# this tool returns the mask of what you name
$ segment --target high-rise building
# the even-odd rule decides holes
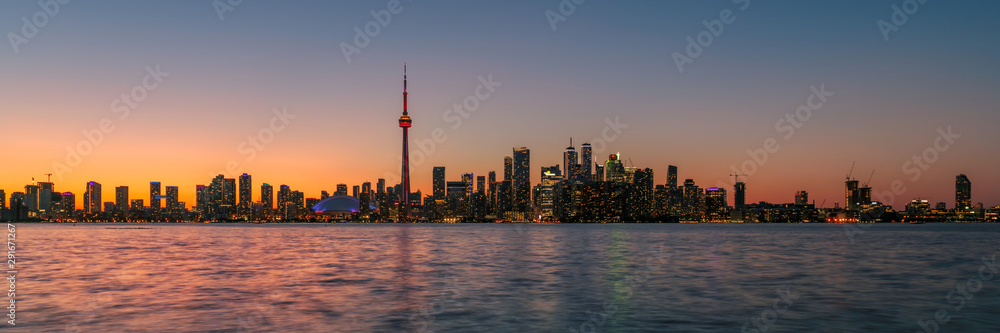
[[[491,170],[488,174],[488,182],[489,186],[487,196],[487,209],[488,213],[492,214],[496,212],[496,201],[497,189],[496,172]]]
[[[504,180],[507,181],[513,181],[513,158],[510,156],[505,156],[504,159]]]
[[[292,218],[288,214],[288,207],[292,201],[291,200],[292,191],[288,185],[280,185],[279,190],[277,196],[277,216],[283,219]]]
[[[161,186],[161,182],[150,182],[150,206],[151,210],[155,213],[161,208],[160,204]]]
[[[572,144],[572,138],[570,141],[571,145],[564,150],[563,163],[563,169],[567,172],[562,176],[565,181],[574,177],[578,174],[577,167],[579,162],[577,153],[574,146]]]
[[[103,205],[104,209],[102,209],[106,212],[111,212],[115,210],[115,203],[113,202],[104,202]]]
[[[634,176],[632,184],[632,195],[627,199],[630,207],[629,213],[633,216],[642,219],[647,219],[653,216],[655,212],[654,207],[654,174],[651,168],[638,169],[634,172]]]
[[[372,193],[372,186],[371,182],[363,182],[361,186],[361,193],[371,195]]]
[[[245,173],[239,177],[239,195],[238,214],[241,218],[248,219],[251,217],[252,200],[252,178],[249,174]]]
[[[381,178],[379,178],[377,182],[377,195],[381,196],[386,194],[385,193],[385,189],[386,187],[385,183],[385,179]]]
[[[860,202],[859,181],[850,179],[845,182],[846,189],[845,200],[845,207],[851,211],[855,211],[859,210]]]
[[[38,208],[40,215],[47,217],[51,217],[53,209],[52,204],[52,198],[54,191],[54,184],[50,182],[39,182],[38,203],[39,207]]]
[[[25,186],[25,206],[27,207],[29,216],[32,217],[36,217],[39,211],[39,191],[40,187],[33,182],[33,183]]]
[[[195,210],[201,213],[201,214],[205,214],[207,211],[209,203],[209,188],[203,185],[196,185],[196,195]]]
[[[746,200],[746,186],[744,182],[736,182],[734,186],[735,193],[734,204],[734,209],[737,211],[743,211],[745,206]]]
[[[667,180],[666,186],[670,188],[676,188],[678,185],[677,171],[678,171],[677,167],[673,165],[668,165],[668,169]]]
[[[26,198],[26,194],[22,192],[15,192],[11,194],[10,201],[11,218],[15,221],[24,219],[28,217],[27,207],[25,205]]]
[[[0,211],[6,209],[6,198],[4,190],[0,190]]]
[[[592,153],[592,148],[590,143],[584,143],[581,148],[580,169],[580,175],[582,179],[587,180],[591,180],[592,174],[592,167],[594,163]]]
[[[514,209],[518,212],[528,212],[530,209],[531,180],[530,175],[530,150],[526,147],[513,148],[513,173]]]
[[[120,212],[126,212],[129,208],[129,190],[128,186],[120,186],[116,188],[116,199],[115,201],[117,210]]]
[[[144,200],[142,199],[134,199],[130,201],[130,210],[134,212],[139,212],[143,210],[144,206]]]
[[[446,195],[446,180],[445,167],[441,166],[437,166],[433,168],[432,180],[433,182],[433,195],[436,200],[444,199]]]
[[[356,198],[356,199],[360,198],[360,186],[358,185],[353,185],[352,188],[352,197]]]
[[[550,218],[554,217],[555,197],[555,188],[559,181],[562,177],[557,173],[550,171],[546,171],[541,178],[541,185],[539,203],[541,211],[541,215],[546,218]]]
[[[798,205],[808,205],[809,200],[808,196],[808,192],[804,191],[797,191],[795,195],[795,204]]]
[[[272,214],[271,213],[274,208],[273,191],[273,187],[267,183],[263,183],[261,189],[261,201],[264,212],[263,213],[266,218],[270,218]]]
[[[93,181],[87,183],[87,195],[86,193],[87,204],[85,208],[84,208],[87,213],[100,213],[101,211],[102,196],[101,191],[101,184]]]
[[[604,182],[605,180],[605,166],[600,164],[595,164],[595,166],[594,181],[599,182]]]
[[[486,177],[484,176],[477,176],[476,181],[477,185],[476,192],[485,195],[486,193]]]
[[[970,209],[972,205],[971,196],[971,182],[968,177],[964,174],[960,174],[956,176],[956,188],[955,192],[956,202],[956,209],[961,210],[966,209]]]
[[[613,182],[620,183],[625,182],[625,170],[621,160],[620,159],[620,154],[610,154],[608,159],[605,164],[605,169],[606,175],[605,180],[609,182]]]
[[[399,127],[403,129],[402,148],[401,189],[402,193],[400,196],[401,200],[399,212],[399,221],[410,221],[410,183],[409,166],[408,143],[408,130],[412,125],[412,119],[408,116],[407,95],[407,89],[406,66],[404,62],[403,97],[403,113],[399,119]]]
[[[348,188],[347,184],[337,184],[335,194],[335,196],[346,196],[348,193]]]
[[[223,187],[222,206],[226,219],[231,219],[234,213],[237,206],[236,198],[237,194],[236,180],[231,178],[225,178],[223,182]]]
[[[717,222],[726,220],[727,215],[726,210],[728,206],[726,201],[727,195],[725,189],[715,188],[708,188],[705,192],[705,209],[706,219],[709,221]]]
[[[175,214],[180,212],[178,186],[168,186],[165,188],[166,204],[166,211],[170,214]]]
[[[562,178],[564,178],[561,170],[559,165],[554,165],[549,167],[543,166],[541,167],[541,171],[540,176],[543,177],[550,173],[553,174],[560,176]]]
[[[75,212],[76,208],[75,201],[75,194],[71,192],[62,192],[61,197],[60,208],[58,213],[64,217],[68,217],[72,216]]]

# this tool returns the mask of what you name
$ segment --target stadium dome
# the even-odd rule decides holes
[[[360,201],[352,196],[340,195],[336,195],[327,198],[319,202],[311,208],[315,213],[334,213],[357,212],[360,210]]]

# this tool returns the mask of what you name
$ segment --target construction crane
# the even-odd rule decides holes
[[[853,163],[852,161],[852,166],[848,173],[846,177],[846,180],[850,180],[851,178],[852,173],[853,175],[853,170],[856,164],[856,161],[854,161]]]
[[[47,182],[51,183],[51,177],[52,173],[46,173],[48,174],[44,174],[48,176]]]
[[[728,176],[734,177],[734,184],[739,182],[739,181],[738,177],[742,175],[737,173],[736,174],[732,174]]]
[[[872,179],[875,172],[875,170],[874,168],[867,182],[865,183],[864,183],[863,187],[869,187],[869,184],[871,180]]]

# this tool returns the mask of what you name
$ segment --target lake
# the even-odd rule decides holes
[[[646,332],[924,332],[997,332],[1000,328],[1000,277],[992,260],[1000,250],[1000,224],[849,225],[811,224],[144,224],[17,224],[17,325],[4,327],[9,332]]]

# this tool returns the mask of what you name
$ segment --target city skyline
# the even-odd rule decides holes
[[[667,165],[679,165],[680,180],[693,179],[706,188],[732,183],[733,165],[747,185],[747,202],[792,202],[796,191],[807,190],[812,200],[844,203],[842,180],[855,160],[854,177],[863,182],[872,168],[877,170],[871,184],[877,194],[899,181],[906,189],[892,205],[898,209],[915,197],[952,203],[953,176],[963,173],[975,182],[971,200],[991,206],[1000,203],[1000,185],[988,174],[997,158],[988,153],[1000,135],[988,125],[998,123],[997,67],[994,44],[955,44],[953,35],[964,41],[988,40],[996,22],[970,19],[985,16],[996,3],[980,2],[975,7],[943,4],[916,14],[887,40],[875,23],[892,15],[890,4],[857,2],[814,5],[754,3],[745,10],[733,2],[678,4],[665,11],[619,8],[607,3],[585,3],[552,30],[544,14],[557,3],[471,4],[427,4],[407,2],[360,52],[345,59],[341,43],[354,43],[355,31],[388,10],[383,0],[333,9],[320,2],[242,5],[220,16],[209,5],[175,4],[64,6],[28,43],[2,49],[4,79],[0,83],[6,111],[0,132],[23,144],[9,145],[0,187],[9,195],[51,172],[58,192],[74,192],[80,208],[87,181],[103,183],[105,200],[115,186],[130,186],[133,198],[152,181],[178,187],[180,201],[193,204],[196,184],[204,184],[220,172],[233,179],[246,172],[273,185],[287,184],[313,197],[342,183],[362,184],[398,170],[398,132],[384,124],[398,117],[398,63],[416,64],[409,89],[421,96],[412,103],[420,122],[410,131],[412,190],[430,194],[433,166],[481,175],[499,171],[512,146],[532,149],[531,187],[540,183],[539,166],[562,164],[566,140],[593,143],[593,156],[601,161],[619,151],[637,167],[652,168],[658,185],[664,183]],[[736,19],[680,73],[671,56],[716,20],[721,9],[734,11]],[[21,32],[22,19],[42,10],[37,3],[3,3],[3,32]],[[833,94],[804,121],[796,120],[796,110],[824,91]],[[490,35],[490,43],[475,39],[476,34],[443,23],[418,25],[414,22],[453,22]],[[133,107],[120,96],[138,92],[144,97]],[[823,9],[839,16],[835,22],[814,16]],[[935,157],[925,170],[912,156]],[[807,48],[808,53],[782,48],[782,42]],[[775,153],[758,154],[773,137]],[[435,40],[471,40],[467,45],[449,45]],[[115,42],[96,38],[114,32]],[[190,27],[176,27],[177,20],[190,21]],[[135,27],[136,19],[148,20],[148,26]],[[952,138],[942,150],[940,137]],[[757,66],[737,66],[749,60]]]

